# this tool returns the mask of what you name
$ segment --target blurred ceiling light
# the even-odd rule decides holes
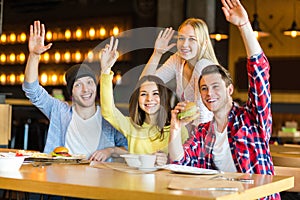
[[[17,42],[16,41],[16,34],[15,33],[11,33],[9,37],[11,43]]]
[[[55,52],[54,57],[55,62],[58,63],[60,61],[61,57],[60,53],[59,52]]]
[[[9,56],[9,59],[11,63],[14,63],[16,59],[16,55],[13,53],[12,52]]]
[[[25,33],[23,33],[25,32],[21,33],[19,37],[20,41],[21,43],[22,41],[22,43],[26,41],[27,37]]]
[[[113,35],[116,36],[119,34],[119,29],[116,25],[113,29]]]
[[[75,33],[76,38],[78,39],[82,39],[82,30],[79,28],[78,28]]]
[[[106,34],[106,30],[103,26],[102,28],[101,26],[100,30],[99,34],[100,32],[100,37],[104,37]]]
[[[20,83],[23,83],[24,81],[24,74],[20,74],[19,79]]]
[[[18,56],[18,59],[20,63],[24,63],[26,58],[25,54],[24,53],[20,53]]]
[[[64,58],[65,62],[70,62],[71,58],[71,53],[68,51],[64,53]]]
[[[15,84],[16,80],[16,78],[15,74],[12,74],[9,76],[9,80],[11,84]]]
[[[68,40],[71,38],[71,32],[68,28],[65,32],[65,39]]]
[[[49,62],[50,56],[48,52],[45,52],[43,55],[43,60],[45,63]]]
[[[296,17],[296,0],[294,0],[293,9],[293,20],[292,24],[290,28],[284,31],[283,32],[284,35],[289,36],[293,38],[295,38],[300,35],[300,29],[297,28]]]
[[[40,80],[43,85],[47,85],[46,84],[48,80],[48,77],[46,73],[42,73],[40,77]]]
[[[226,39],[228,39],[228,35],[223,33],[217,32],[212,33],[210,34],[210,38],[216,40],[216,41],[220,41]]]
[[[3,34],[2,32],[0,39],[2,43],[5,43],[7,39],[6,34]]]
[[[7,62],[6,61],[6,56],[3,52],[0,57],[0,61],[3,63]]]
[[[92,27],[89,29],[89,36],[90,38],[94,38],[96,33],[95,29]]]
[[[52,37],[52,32],[51,31],[47,31],[46,35],[46,39],[49,41],[51,41]]]
[[[255,34],[256,38],[266,37],[270,35],[268,32],[266,32],[262,31],[262,30],[259,26],[258,16],[257,11],[257,0],[254,1],[254,7],[255,5],[254,9],[255,11],[253,15],[252,27]]]
[[[82,55],[81,54],[79,51],[76,51],[75,54],[75,60],[76,62],[80,62],[81,60]]]
[[[0,79],[1,84],[5,84],[6,82],[6,75],[5,74],[1,74]]]
[[[55,74],[54,73],[51,77],[51,80],[53,84],[56,84],[58,79],[58,76]]]
[[[89,62],[92,62],[94,57],[94,54],[92,50],[90,50],[87,54],[87,58]]]

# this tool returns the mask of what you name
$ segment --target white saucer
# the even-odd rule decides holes
[[[146,172],[152,172],[158,170],[158,168],[154,167],[152,168],[137,168],[141,171]]]

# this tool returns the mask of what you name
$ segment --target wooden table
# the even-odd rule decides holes
[[[169,200],[176,199],[197,200],[202,199],[209,200],[216,199],[220,200],[231,199],[255,199],[292,188],[294,184],[294,177],[288,176],[252,175],[234,173],[225,175],[242,177],[249,176],[254,180],[254,184],[242,184],[244,191],[240,192],[212,191],[172,190],[168,188],[170,182],[175,178],[181,180],[183,186],[190,180],[200,179],[205,175],[184,175],[174,174],[166,170],[159,170],[155,172],[134,174],[119,171],[108,167],[98,168],[85,165],[53,164],[49,166],[39,167],[34,167],[30,164],[26,164],[21,167],[20,171],[14,172],[0,172],[0,189],[6,189],[27,192],[48,194],[83,198],[92,199],[141,199],[148,200],[152,199]]]
[[[270,145],[271,154],[272,156],[274,165],[278,166],[291,167],[295,167],[300,168],[300,147],[299,144],[297,148],[295,144],[294,146],[274,145]]]
[[[289,190],[289,191],[296,192],[300,192],[300,145],[270,145],[271,153],[275,167],[275,173],[279,175],[288,176],[294,176],[294,188],[290,189]]]

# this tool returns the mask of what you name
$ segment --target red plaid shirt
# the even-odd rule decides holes
[[[228,115],[228,123],[227,127],[228,139],[234,163],[238,172],[273,175],[274,173],[274,169],[269,147],[269,142],[271,135],[272,127],[271,104],[271,98],[269,78],[269,73],[270,67],[267,59],[263,52],[260,55],[251,57],[247,63],[248,78],[249,84],[248,99],[245,105],[241,107],[234,103],[231,110]],[[200,124],[196,133],[183,145],[185,153],[183,159],[179,161],[175,161],[176,164],[187,165],[202,168],[216,169],[216,168],[213,162],[213,156],[212,152],[215,139],[215,134],[213,125],[214,121],[202,124]],[[279,193],[271,196],[265,198],[267,199],[280,199]]]

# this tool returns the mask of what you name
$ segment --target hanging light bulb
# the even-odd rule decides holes
[[[119,30],[118,26],[114,26],[113,31],[112,29],[112,33],[115,37],[116,36],[119,34]]]
[[[21,42],[21,43],[25,42],[27,37],[25,33],[24,32],[20,34],[19,37],[19,42]]]
[[[257,11],[257,0],[255,0],[254,5],[255,3],[255,13],[253,15],[252,27],[254,32],[256,36],[256,38],[266,37],[270,35],[268,32],[266,32],[262,31],[262,30],[259,26],[258,16]]]
[[[294,4],[293,21],[291,26],[292,27],[284,31],[283,32],[284,35],[289,36],[293,38],[295,38],[300,35],[300,29],[297,28],[296,19],[296,0],[294,0],[294,2],[293,6]]]
[[[82,32],[81,28],[78,28],[75,32],[76,39],[80,40],[81,38],[82,40]]]
[[[50,41],[52,38],[52,32],[51,31],[47,31],[46,36],[47,41]]]
[[[16,41],[16,34],[15,33],[11,33],[9,37],[11,43],[17,42]]]
[[[2,43],[6,43],[7,38],[6,35],[7,34],[2,33],[0,39]]]
[[[71,38],[71,32],[68,28],[65,32],[65,39],[68,40]]]
[[[41,80],[42,85],[46,85],[48,81],[48,75],[46,73],[42,73],[40,77],[40,82]]]
[[[46,52],[42,55],[44,56],[42,57],[44,62],[46,63],[49,62],[50,58],[50,56],[48,52]]]
[[[5,74],[1,74],[0,78],[0,82],[3,86],[4,85],[6,84],[6,75]]]
[[[217,32],[213,32],[215,33],[211,33],[210,36],[211,39],[215,39],[217,41],[221,41],[223,39],[228,39],[228,35],[223,33]]]
[[[1,63],[5,63],[6,61],[6,56],[3,52],[0,57],[0,61]]]
[[[88,34],[91,40],[92,39],[95,37],[96,32],[94,28],[92,26],[89,30]]]
[[[103,27],[101,27],[99,31],[100,37],[100,38],[104,38],[106,35],[106,29]]]
[[[67,63],[71,61],[71,53],[68,51],[67,50],[64,54],[64,59],[66,63],[67,61]]]

